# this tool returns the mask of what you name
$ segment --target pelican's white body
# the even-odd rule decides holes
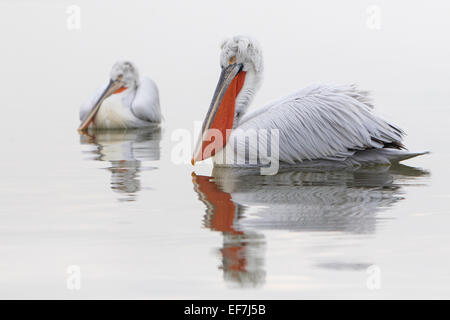
[[[161,122],[161,114],[159,102],[159,96],[157,87],[153,80],[148,77],[141,77],[138,87],[128,89],[120,93],[114,94],[105,99],[95,117],[94,121],[91,123],[90,128],[103,129],[116,129],[139,128],[146,127]],[[87,113],[91,111],[93,107],[107,86],[106,84],[98,89],[92,97],[80,108],[80,119],[83,119]]]
[[[342,86],[324,85],[312,85],[273,102],[248,114],[245,113],[261,84],[263,67],[261,50],[256,42],[246,37],[238,36],[225,41],[222,46],[221,63],[223,69],[233,57],[243,66],[242,70],[246,72],[244,85],[236,98],[233,127],[226,146],[214,156],[213,161],[216,166],[235,166],[244,163],[248,165],[248,159],[257,159],[259,164],[274,161],[258,151],[259,143],[249,143],[261,140],[261,132],[278,130],[279,138],[278,144],[279,148],[278,161],[290,165],[340,165],[347,166],[365,164],[387,164],[410,158],[421,154],[397,149],[402,147],[403,131],[375,114],[366,92],[360,91],[353,85]],[[261,141],[266,144],[266,135]]]

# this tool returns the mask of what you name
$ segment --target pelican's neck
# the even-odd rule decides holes
[[[245,80],[242,88],[236,98],[235,109],[235,116],[233,124],[233,128],[237,127],[244,114],[245,114],[253,99],[260,87],[262,82],[263,77],[262,76],[262,72],[257,72],[253,70],[250,70],[246,72]]]

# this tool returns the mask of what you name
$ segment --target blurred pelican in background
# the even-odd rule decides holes
[[[161,130],[159,126],[130,130],[96,131],[92,132],[88,135],[81,135],[80,140],[81,144],[94,146],[95,147],[87,152],[92,160],[109,162],[111,164],[106,169],[111,172],[111,189],[116,192],[126,196],[118,199],[122,201],[133,201],[138,193],[141,189],[141,184],[139,175],[142,170],[155,170],[156,167],[147,166],[143,168],[142,163],[146,161],[154,161],[160,159],[160,150]]]
[[[216,166],[248,165],[249,159],[255,159],[258,165],[272,162],[268,155],[260,152],[261,145],[265,145],[270,138],[259,134],[264,131],[269,132],[275,129],[279,132],[278,146],[279,150],[278,161],[282,164],[292,165],[303,164],[330,166],[354,166],[368,164],[390,164],[420,155],[424,152],[407,152],[402,142],[404,133],[399,127],[385,120],[376,114],[366,92],[358,90],[354,85],[335,86],[331,85],[312,85],[275,101],[263,107],[247,113],[248,108],[261,85],[263,77],[263,60],[261,48],[255,40],[245,36],[237,36],[222,42],[220,62],[222,70],[210,107],[206,115],[198,142],[192,159],[192,163],[214,156],[213,161]],[[218,139],[217,132],[221,133]]]
[[[97,90],[94,95],[81,106],[80,113],[80,117],[81,123],[79,127],[79,131],[84,131],[89,128],[104,129],[116,129],[139,128],[150,126],[161,122],[161,115],[158,90],[156,84],[148,77],[139,78],[138,72],[136,66],[132,63],[128,61],[118,61],[113,66],[110,75],[110,81]]]
[[[220,251],[222,258],[222,267],[225,279],[241,286],[259,286],[265,281],[264,258],[266,245],[263,230],[287,230],[297,232],[340,232],[344,234],[374,234],[379,220],[377,214],[404,199],[403,186],[429,173],[420,169],[397,164],[391,167],[382,166],[367,168],[337,170],[297,169],[285,169],[273,176],[261,176],[258,169],[215,167],[211,176],[202,176],[193,174],[193,185],[198,197],[205,205],[204,225],[212,230],[223,232],[223,245]],[[341,266],[346,265],[333,261],[320,262],[320,266]]]

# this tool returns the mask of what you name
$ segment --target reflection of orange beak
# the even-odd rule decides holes
[[[230,194],[220,190],[216,183],[211,180],[214,178],[207,176],[198,176],[193,173],[192,176],[195,191],[199,194],[199,199],[208,207],[207,214],[211,219],[205,223],[208,225],[206,226],[214,230],[235,234],[242,234],[242,232],[235,230],[233,226],[236,213],[236,206],[232,200]]]
[[[233,64],[223,69],[209,110],[204,121],[199,139],[191,163],[194,165],[196,161],[200,161],[209,158],[222,149],[226,145],[230,132],[233,126],[236,98],[243,86],[245,79],[245,72],[241,71],[242,65],[238,64]]]

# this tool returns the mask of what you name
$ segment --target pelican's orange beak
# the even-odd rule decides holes
[[[233,126],[235,111],[235,106],[236,98],[243,86],[245,79],[245,73],[242,69],[242,64],[236,64],[233,59],[228,67],[223,68],[209,109],[205,118],[200,136],[191,161],[193,166],[196,161],[200,161],[209,158],[222,149],[226,145],[230,132]]]

